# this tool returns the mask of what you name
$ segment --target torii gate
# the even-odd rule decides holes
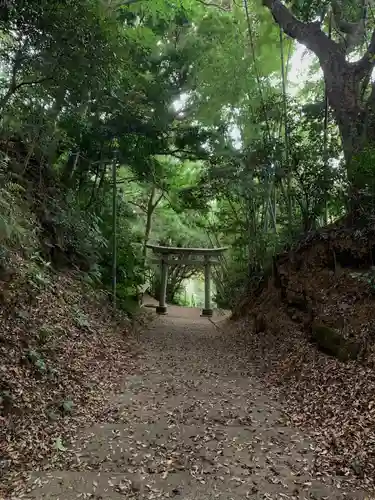
[[[202,316],[210,317],[214,314],[211,305],[211,265],[220,262],[219,258],[228,247],[214,248],[188,248],[170,247],[147,244],[147,248],[151,249],[159,257],[153,261],[161,264],[161,287],[159,301],[159,306],[157,306],[156,311],[159,314],[167,314],[166,298],[168,271],[169,264],[188,264],[201,265],[204,269],[205,291],[205,304],[202,312]],[[172,256],[177,258],[167,259]]]

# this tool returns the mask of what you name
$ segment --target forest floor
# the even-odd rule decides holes
[[[229,333],[225,316],[217,315],[212,321],[199,317],[199,310],[170,307],[168,316],[155,318],[154,322],[138,336],[141,352],[133,372],[125,376],[121,390],[114,398],[113,409],[107,419],[82,431],[71,445],[61,452],[64,457],[60,467],[53,470],[30,473],[28,491],[23,494],[19,491],[14,498],[69,500],[78,498],[99,500],[131,498],[226,499],[363,499],[371,497],[345,483],[345,478],[313,474],[315,457],[314,444],[307,435],[290,425],[281,405],[255,375],[251,365],[240,350],[233,349],[234,337]]]

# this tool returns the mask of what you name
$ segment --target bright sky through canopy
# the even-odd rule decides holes
[[[296,47],[292,57],[290,59],[288,75],[288,81],[287,92],[294,96],[303,88],[307,81],[316,80],[316,81],[323,78],[323,72],[319,69],[314,76],[311,75],[310,68],[316,58],[311,52],[306,49],[303,45],[296,43]],[[234,142],[235,147],[241,148],[240,131],[236,125],[232,125],[230,128],[230,134]],[[182,111],[184,108],[188,99],[188,94],[183,94],[174,102],[173,106],[176,111]]]
[[[319,69],[313,77],[309,71],[312,64],[316,58],[311,52],[306,49],[303,45],[296,43],[296,48],[293,55],[290,60],[288,75],[288,93],[295,95],[302,88],[307,81],[312,79],[317,80],[323,78],[323,72]],[[187,102],[187,95],[181,95],[174,103],[174,108],[177,110],[182,110]]]
[[[313,78],[309,71],[310,67],[316,59],[316,57],[302,45],[296,42],[296,49],[291,59],[288,74],[288,82],[290,83],[289,92],[294,94],[300,90],[304,86],[307,81],[312,79],[317,80],[323,78],[323,72],[319,69]]]

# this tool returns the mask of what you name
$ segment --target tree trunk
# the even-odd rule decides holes
[[[375,63],[375,30],[366,52],[360,60],[354,63],[349,63],[346,59],[345,47],[330,38],[322,31],[320,22],[312,22],[306,23],[299,21],[280,0],[263,0],[263,4],[269,9],[275,20],[284,31],[288,35],[308,48],[318,57],[325,81],[328,102],[332,109],[341,135],[343,150],[347,167],[348,180],[351,186],[351,204],[357,207],[363,191],[368,183],[368,176],[358,171],[358,158],[368,148],[375,148],[375,87],[373,83],[371,94],[366,103],[363,97]]]
[[[151,191],[148,202],[147,207],[146,220],[146,224],[144,237],[143,252],[143,258],[145,261],[146,257],[147,251],[147,246],[149,239],[151,231],[152,223],[152,217],[154,210],[154,208],[153,203],[156,190],[155,185],[153,185]]]
[[[117,285],[117,169],[116,160],[114,157],[112,167],[112,218],[112,299],[113,311],[116,312]]]
[[[153,183],[148,201],[146,216],[146,224],[144,237],[143,250],[143,259],[145,263],[147,252],[147,245],[150,237],[152,226],[152,218],[155,210],[162,198],[165,193],[161,193],[155,200],[156,191],[156,187]]]

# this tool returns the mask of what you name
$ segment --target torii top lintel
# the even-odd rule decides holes
[[[230,247],[206,248],[189,248],[173,247],[161,246],[150,244],[145,245],[155,253],[166,255],[181,254],[186,255],[188,254],[193,255],[216,256],[221,254]]]

